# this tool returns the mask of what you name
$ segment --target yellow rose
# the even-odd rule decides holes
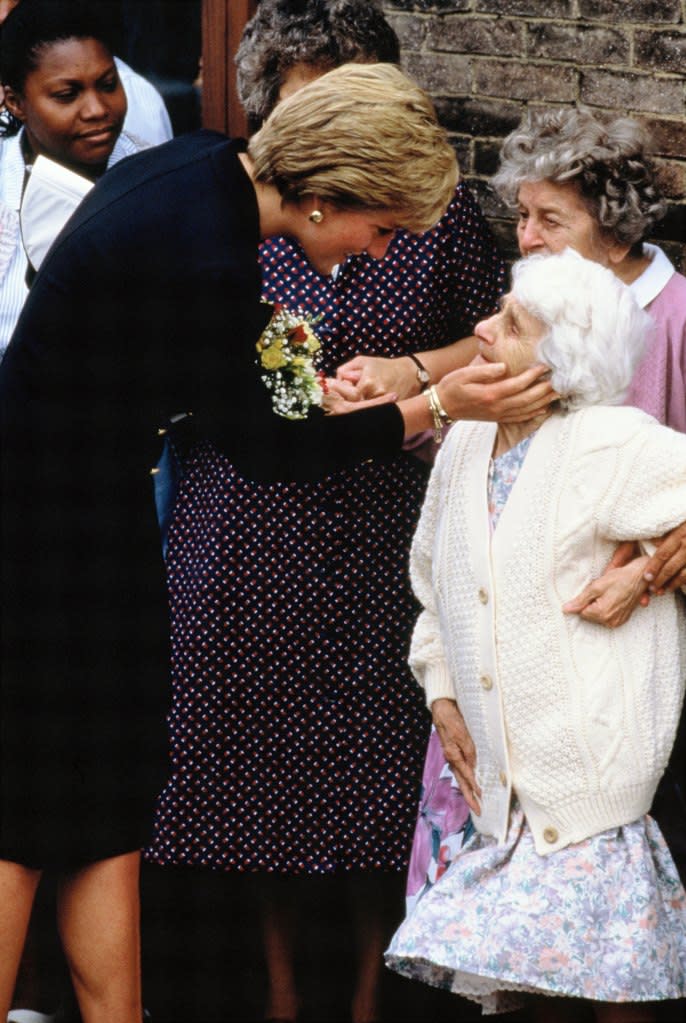
[[[261,353],[261,363],[264,368],[268,370],[275,370],[285,366],[287,361],[281,350],[275,347],[270,347]]]

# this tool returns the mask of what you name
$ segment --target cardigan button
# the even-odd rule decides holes
[[[488,603],[488,591],[483,587],[478,590],[478,598],[480,602],[484,605]]]
[[[544,829],[543,833],[543,837],[545,841],[549,844],[553,844],[557,842],[559,838],[559,834],[557,830],[553,827],[548,826]]]
[[[490,676],[485,674],[480,677],[480,683],[482,687],[485,691],[490,691],[493,687],[493,682]]]

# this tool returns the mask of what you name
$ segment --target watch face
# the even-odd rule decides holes
[[[421,384],[428,384],[430,380],[430,375],[426,370],[422,368],[417,368],[417,377]]]

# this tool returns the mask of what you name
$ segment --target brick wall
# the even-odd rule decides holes
[[[510,257],[516,252],[512,219],[487,184],[496,167],[500,141],[519,121],[526,106],[547,107],[580,103],[614,114],[630,114],[649,124],[670,203],[668,215],[658,228],[655,236],[678,266],[686,273],[686,0],[385,0],[382,7],[400,37],[405,69],[431,93],[457,151],[463,174],[476,192],[502,246]]]

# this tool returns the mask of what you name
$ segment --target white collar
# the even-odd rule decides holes
[[[644,254],[649,255],[651,259],[650,263],[638,278],[629,285],[630,289],[641,308],[646,308],[662,291],[676,270],[662,249],[652,244],[644,243],[643,248]]]

